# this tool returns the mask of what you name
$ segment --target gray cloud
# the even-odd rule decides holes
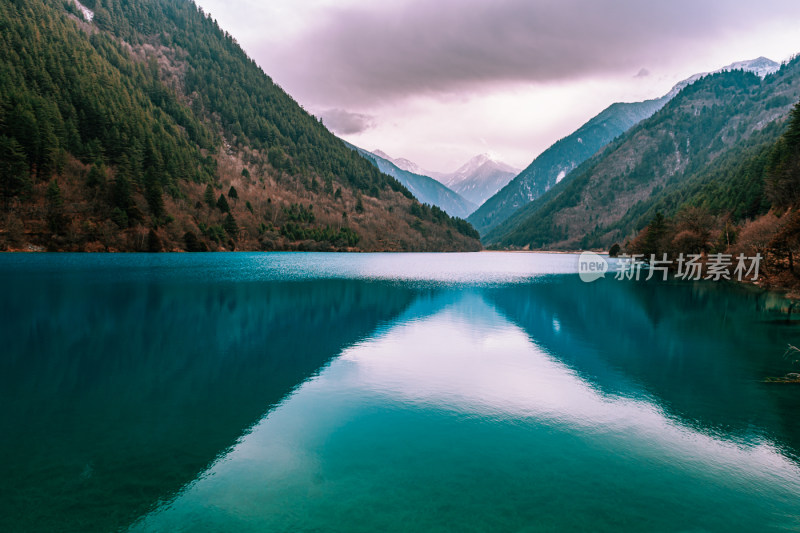
[[[699,45],[731,32],[746,32],[768,18],[800,17],[800,3],[775,0],[752,1],[681,0],[646,2],[639,0],[454,0],[410,0],[405,2],[377,3],[326,10],[293,39],[279,43],[272,43],[259,54],[267,68],[288,90],[302,99],[332,106],[379,103],[414,94],[455,94],[489,84],[516,82],[550,82],[579,79],[595,75],[630,72],[645,64],[655,64],[695,53]]]
[[[336,134],[347,135],[360,133],[375,126],[374,116],[369,115],[349,112],[343,109],[334,108],[336,109],[329,109],[318,114],[326,127]]]
[[[647,69],[645,68],[641,68],[638,73],[633,77],[636,78],[644,78],[650,76],[651,72]]]

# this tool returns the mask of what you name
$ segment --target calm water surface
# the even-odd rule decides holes
[[[788,344],[800,344],[800,323],[789,319],[786,302],[774,295],[718,283],[581,282],[576,273],[577,256],[533,254],[236,254],[0,255],[0,532],[64,532],[545,531],[799,531],[800,519],[800,386],[763,384],[761,380],[799,368],[784,355]]]

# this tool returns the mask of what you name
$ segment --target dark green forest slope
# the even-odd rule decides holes
[[[684,188],[686,199],[678,211],[666,217],[660,209],[654,213],[649,222],[632,241],[626,243],[625,251],[646,258],[668,256],[674,260],[681,254],[728,254],[729,259],[743,254],[747,257],[761,256],[759,284],[793,290],[793,297],[800,297],[800,274],[796,265],[800,247],[800,101],[790,111],[784,133],[774,143],[762,142],[717,166],[706,181]],[[667,201],[656,206],[670,206]]]
[[[129,250],[280,249],[453,250],[480,249],[474,230],[466,222],[420,205],[406,188],[355,154],[268,78],[228,34],[191,2],[184,0],[85,0],[95,17],[87,21],[73,2],[55,0],[0,0],[0,194],[2,198],[0,246],[6,249]]]
[[[543,196],[520,210],[486,236],[485,241],[501,247],[599,248],[631,240],[658,212],[671,216],[688,207],[699,207],[715,215],[724,215],[735,221],[755,217],[769,210],[770,202],[764,196],[763,174],[769,150],[784,131],[787,113],[800,96],[800,59],[795,59],[762,80],[750,73],[739,71],[725,72],[707,76],[684,89],[661,110],[620,137],[576,169]]]
[[[614,139],[642,120],[651,116],[669,100],[670,96],[666,95],[660,98],[637,103],[614,103],[571,134],[559,140],[535,158],[532,163],[502,189],[489,199],[467,218],[482,235],[505,221],[519,209],[542,195],[555,185],[576,167]]]

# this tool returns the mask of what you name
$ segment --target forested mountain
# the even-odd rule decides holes
[[[425,204],[436,206],[452,216],[466,218],[477,206],[438,181],[428,176],[406,170],[399,167],[389,159],[367,151],[350,144],[346,144],[372,163],[382,172],[396,179],[411,192],[416,199]]]
[[[468,219],[481,234],[485,234],[504,221],[520,208],[539,197],[561,180],[576,167],[618,136],[643,119],[649,117],[666,103],[666,96],[659,99],[635,103],[615,103],[590,120],[573,133],[555,143],[536,158],[532,163],[496,194],[490,198],[477,210]]]
[[[800,95],[800,60],[795,59],[764,80],[749,72],[733,71],[710,75],[685,88],[661,110],[629,131],[571,173],[565,180],[496,228],[485,238],[489,242],[501,245],[541,247],[601,247],[630,238],[658,209],[668,215],[676,212],[687,202],[697,202],[737,218],[753,216],[768,208],[763,199],[763,183],[757,171],[741,163],[772,145],[781,134],[788,111]]]
[[[679,83],[667,94],[657,99],[633,103],[615,103],[590,120],[573,133],[555,143],[541,154],[513,180],[472,214],[468,219],[483,236],[521,208],[539,197],[559,182],[574,169],[614,139],[660,109],[684,88],[701,78],[704,74],[697,74]],[[724,67],[716,72],[723,72],[738,69],[752,72],[762,77],[777,70],[778,64],[764,57],[753,60],[738,62]]]
[[[766,141],[775,131],[767,130],[745,150],[731,154],[706,172],[703,179],[696,179],[663,198],[652,207],[653,214],[648,223],[632,240],[625,243],[624,252],[646,258],[667,256],[677,262],[681,254],[728,254],[719,258],[761,257],[758,273],[759,285],[792,290],[795,297],[800,297],[800,275],[796,266],[800,245],[800,101],[789,112],[788,123],[776,127],[786,131],[774,142]]]
[[[85,0],[84,5],[94,13],[90,21],[79,5],[67,0],[0,0],[0,192],[3,201],[0,246],[10,249],[38,248],[79,250],[258,249],[464,250],[480,248],[473,229],[465,222],[419,204],[405,187],[350,150],[276,85],[210,17],[188,0]]]

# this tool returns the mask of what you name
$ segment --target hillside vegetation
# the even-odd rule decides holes
[[[774,143],[761,145],[748,152],[743,152],[737,163],[729,162],[720,169],[726,173],[712,175],[705,186],[690,189],[688,199],[674,215],[667,217],[660,211],[656,212],[647,225],[633,240],[625,244],[625,250],[631,254],[639,254],[644,258],[668,256],[673,259],[682,254],[701,254],[707,258],[709,254],[725,254],[732,261],[741,254],[747,257],[762,256],[759,274],[760,282],[767,285],[793,289],[796,297],[800,295],[800,274],[796,264],[800,246],[800,101],[791,110],[786,130]]]
[[[632,239],[658,211],[669,217],[688,206],[702,207],[715,214],[724,214],[737,221],[763,214],[770,206],[763,193],[763,172],[767,152],[784,131],[786,115],[800,96],[800,60],[795,59],[762,80],[754,74],[741,71],[724,72],[707,76],[684,89],[662,109],[621,136],[577,168],[541,197],[521,209],[486,235],[484,241],[498,247],[577,249],[582,248],[603,248]]]
[[[476,232],[465,222],[417,202],[406,188],[353,152],[268,78],[229,35],[192,3],[185,0],[118,1],[86,0],[95,17],[89,22],[71,0],[0,0],[0,194],[2,198],[0,247],[10,249],[97,250],[216,250],[221,249],[480,250]]]
[[[467,218],[483,236],[505,221],[518,210],[541,196],[553,187],[575,168],[620,135],[642,120],[651,116],[669,100],[668,95],[662,98],[634,103],[615,103],[590,120],[573,133],[555,143],[541,154],[525,169],[504,187]]]

